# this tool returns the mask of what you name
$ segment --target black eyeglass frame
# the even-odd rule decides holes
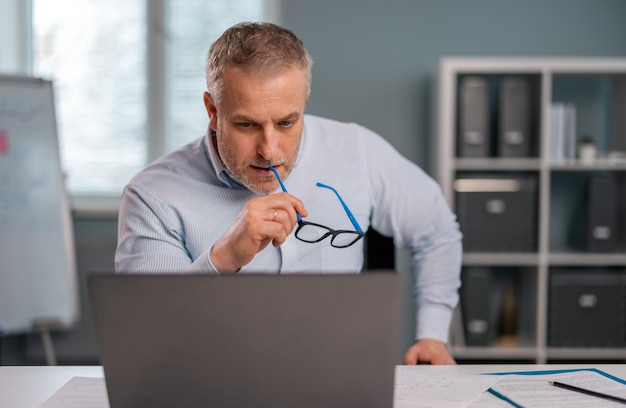
[[[295,237],[301,241],[308,243],[316,243],[321,241],[325,239],[330,236],[332,236],[331,241],[331,246],[338,248],[346,248],[353,245],[355,243],[360,239],[365,236],[365,233],[361,231],[351,230],[335,230],[323,225],[307,221],[300,219],[298,222],[298,227],[295,232]],[[313,240],[306,239],[299,236],[299,232],[307,225],[327,230],[328,232],[324,234],[317,239]],[[340,234],[350,234],[356,236],[353,240],[346,244],[341,245],[335,243],[335,238]]]

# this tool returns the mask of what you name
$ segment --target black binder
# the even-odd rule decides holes
[[[527,157],[531,155],[530,146],[530,128],[529,85],[527,79],[522,77],[504,77],[501,81],[500,86],[499,109],[499,122],[498,155],[502,157]]]
[[[610,252],[615,251],[617,230],[617,191],[615,179],[609,174],[598,174],[591,177],[589,184],[588,212],[586,242],[586,249],[590,252]]]
[[[458,155],[461,157],[486,157],[490,155],[491,138],[490,131],[489,95],[487,79],[476,76],[469,76],[463,78],[460,85],[459,96],[459,117],[458,146]]]
[[[465,342],[467,346],[487,346],[492,344],[495,338],[495,322],[492,304],[492,272],[490,268],[484,267],[469,267],[463,269],[462,280],[462,285],[460,293],[465,337]]]

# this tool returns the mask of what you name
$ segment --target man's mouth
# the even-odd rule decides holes
[[[253,165],[249,166],[251,167],[257,171],[266,172],[269,174],[271,174],[271,172],[269,168],[269,166],[258,166]]]
[[[270,167],[272,167],[276,169],[282,168],[285,164],[284,162],[273,164],[269,162],[267,162],[263,163],[249,164],[251,168],[252,168],[258,171],[265,171],[270,172]]]

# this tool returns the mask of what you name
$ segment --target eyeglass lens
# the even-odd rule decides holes
[[[296,231],[296,238],[309,243],[313,243],[318,242],[326,238],[330,235],[332,235],[331,241],[331,245],[338,248],[348,247],[361,238],[363,234],[355,231],[346,231],[344,230],[336,231],[324,226],[312,223],[309,223],[302,221]]]

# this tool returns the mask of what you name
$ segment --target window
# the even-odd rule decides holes
[[[62,0],[63,6],[59,1],[33,0],[33,75],[54,80],[57,120],[61,158],[69,191],[75,194],[116,194],[129,178],[146,163],[146,114],[144,108],[147,88],[145,71],[146,54],[145,5],[141,0],[111,0],[104,2],[93,0]]]
[[[240,21],[273,20],[268,14],[267,0],[111,0],[104,2],[97,0],[32,0],[32,74],[54,80],[61,159],[69,192],[73,197],[119,197],[123,187],[135,173],[157,157],[203,135],[206,131],[208,120],[202,100],[202,94],[206,88],[204,76],[204,62],[211,43],[228,27]]]
[[[227,28],[239,21],[248,21],[261,20],[263,16],[262,0],[196,0],[184,2],[185,7],[180,7],[182,2],[168,1],[166,10],[167,22],[166,53],[167,51],[166,68],[168,75],[166,94],[166,112],[168,112],[166,127],[166,150],[172,150],[191,140],[195,139],[207,131],[208,120],[203,101],[203,93],[206,88],[204,72],[206,56],[211,43]]]

